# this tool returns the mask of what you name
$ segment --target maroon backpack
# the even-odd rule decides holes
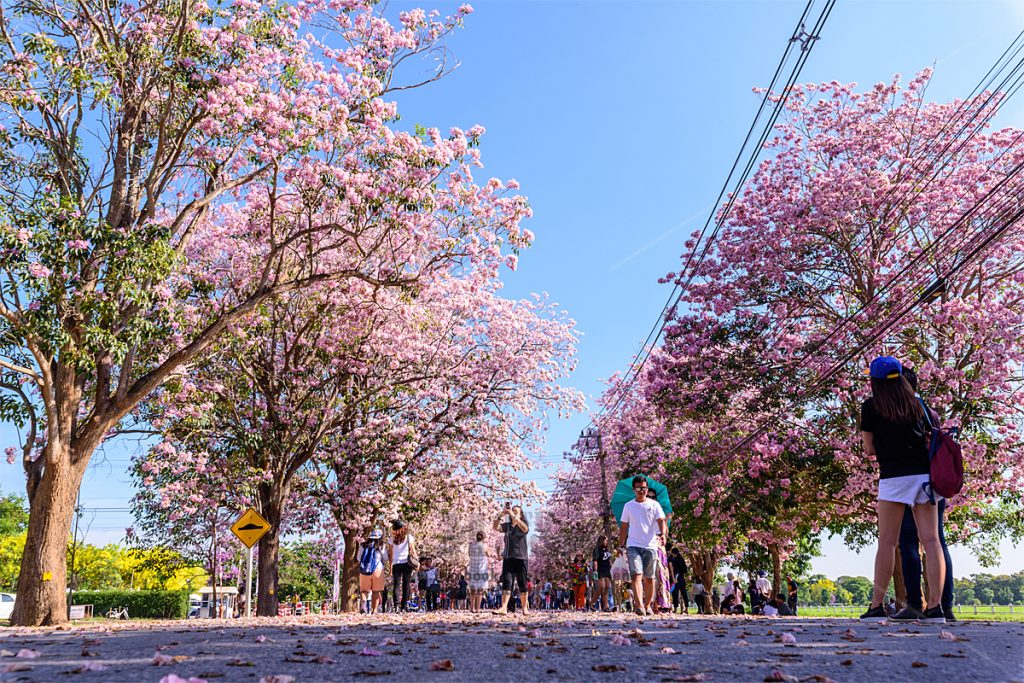
[[[927,423],[931,433],[929,452],[930,470],[930,479],[929,486],[933,492],[945,498],[949,498],[959,493],[964,485],[964,471],[961,445],[955,440],[950,432],[942,430],[936,418],[933,423],[932,411],[921,401]]]

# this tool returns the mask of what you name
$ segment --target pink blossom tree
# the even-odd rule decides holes
[[[968,483],[952,517],[960,539],[977,542],[980,527],[998,534],[1009,530],[981,522],[987,509],[1019,508],[1021,423],[1022,300],[1024,225],[1013,209],[1024,186],[1019,170],[1024,154],[1020,130],[987,130],[981,126],[1000,98],[986,93],[966,102],[927,103],[923,96],[931,72],[925,71],[901,89],[898,78],[863,92],[836,82],[796,87],[769,147],[772,152],[747,185],[674,314],[649,379],[648,395],[675,420],[712,423],[722,456],[709,460],[725,472],[738,460],[748,470],[786,481],[811,515],[809,528],[863,530],[873,519],[874,463],[861,452],[856,429],[859,405],[869,392],[863,370],[871,356],[886,351],[918,369],[923,396],[952,424],[963,427]],[[999,228],[999,238],[961,271],[952,267]]]
[[[483,501],[536,499],[536,489],[522,481],[518,472],[531,466],[529,455],[543,444],[543,421],[546,409],[576,410],[581,402],[578,393],[557,383],[572,367],[575,342],[571,322],[542,299],[512,301],[499,298],[478,283],[464,282],[426,293],[399,327],[419,330],[419,344],[406,345],[403,356],[381,351],[378,362],[367,363],[367,373],[351,385],[344,424],[318,458],[325,474],[324,489],[349,548],[354,548],[372,526],[400,516],[414,522],[445,509],[470,514]],[[347,595],[357,580],[356,557],[346,551],[344,579]]]
[[[689,551],[692,567],[709,583],[720,560],[740,558],[751,541],[769,550],[778,591],[782,563],[800,538],[828,529],[845,531],[851,544],[866,542],[873,524],[874,463],[860,451],[857,424],[860,403],[869,393],[863,369],[871,357],[885,350],[918,369],[923,395],[952,424],[963,427],[969,480],[952,516],[956,537],[985,552],[991,539],[1015,530],[1000,520],[1019,513],[1022,380],[1019,371],[1024,350],[1024,226],[1019,213],[1024,134],[1015,130],[988,131],[983,125],[1001,98],[986,92],[969,101],[935,105],[924,101],[928,70],[901,89],[898,78],[863,92],[836,82],[795,87],[764,161],[735,203],[706,258],[665,279],[689,283],[671,315],[663,343],[634,383],[614,379],[600,401],[609,408],[599,421],[610,466],[620,477],[640,471],[664,479],[674,497],[673,539]],[[593,513],[595,464],[582,463],[577,474],[561,484],[562,495],[587,500],[585,509]],[[951,268],[998,229],[1000,238],[964,271]]]
[[[201,0],[180,5],[26,3],[16,16],[0,15],[0,168],[0,238],[2,244],[3,387],[14,399],[5,403],[9,415],[31,426],[37,441],[22,444],[31,514],[13,621],[24,626],[65,621],[65,551],[75,495],[95,447],[114,434],[140,403],[184,365],[201,358],[219,336],[273,298],[318,284],[361,282],[376,288],[413,286],[423,272],[494,246],[516,223],[504,217],[522,212],[521,199],[490,200],[493,189],[465,183],[468,167],[478,162],[477,131],[410,135],[390,130],[397,108],[384,98],[396,88],[419,85],[402,81],[396,66],[437,47],[470,9],[442,21],[417,10],[402,13],[397,26],[383,20],[370,2],[311,2],[281,8],[248,1],[218,9]],[[443,63],[428,81],[447,72]]]
[[[426,508],[458,509],[467,492],[474,501],[481,487],[508,494],[523,487],[514,472],[530,463],[520,454],[523,447],[537,447],[541,413],[547,406],[572,406],[574,393],[555,384],[570,368],[574,342],[571,323],[541,300],[513,302],[495,296],[501,252],[494,251],[490,258],[464,264],[457,277],[422,278],[414,298],[403,292],[321,289],[269,302],[249,319],[246,328],[224,336],[207,358],[193,366],[181,387],[172,384],[153,401],[153,423],[167,434],[162,451],[197,451],[217,477],[210,486],[211,502],[249,492],[249,499],[272,526],[260,540],[258,614],[277,614],[277,559],[284,518],[305,509],[333,509],[345,539],[344,596],[350,596],[357,581],[357,548],[372,519],[389,509],[392,514]],[[292,483],[314,459],[325,464],[317,489],[295,491]],[[161,498],[199,495],[195,487],[181,477],[163,481]],[[157,458],[141,466],[180,472],[179,458]],[[419,484],[420,495],[410,496],[410,483]],[[295,499],[308,504],[297,509]]]

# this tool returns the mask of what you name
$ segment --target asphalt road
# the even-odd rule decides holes
[[[25,629],[0,627],[0,681],[93,683],[100,681],[174,683],[194,677],[213,683],[243,682],[302,683],[364,678],[377,681],[499,681],[576,680],[711,681],[950,681],[1024,682],[1024,623],[964,622],[949,625],[863,624],[851,619],[678,616],[646,619],[622,615],[537,613],[527,618],[456,614],[367,617],[354,616],[190,622],[91,623],[63,629]]]

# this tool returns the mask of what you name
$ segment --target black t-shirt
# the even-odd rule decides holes
[[[928,444],[924,419],[915,424],[903,425],[892,422],[883,417],[874,409],[873,398],[869,398],[862,404],[861,415],[861,431],[872,433],[881,479],[929,473]]]
[[[505,537],[505,544],[503,558],[508,559],[519,559],[524,561],[528,559],[527,533],[510,523],[502,523],[500,527]]]
[[[611,553],[607,548],[603,548],[599,546],[594,549],[592,557],[597,566],[597,570],[599,574],[604,573],[610,573],[611,569]]]
[[[685,576],[687,573],[687,569],[685,561],[682,554],[676,555],[671,555],[670,553],[669,559],[674,575],[677,576],[681,575]]]

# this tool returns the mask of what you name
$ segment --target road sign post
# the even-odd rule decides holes
[[[253,558],[254,552],[253,547],[248,547],[248,564],[246,578],[247,576],[246,597],[246,618],[251,618],[252,614],[252,593],[253,571]]]
[[[249,508],[239,517],[231,527],[231,530],[242,543],[248,547],[247,585],[245,593],[246,597],[246,617],[250,618],[252,614],[253,557],[255,544],[270,530],[271,526],[256,510]]]

